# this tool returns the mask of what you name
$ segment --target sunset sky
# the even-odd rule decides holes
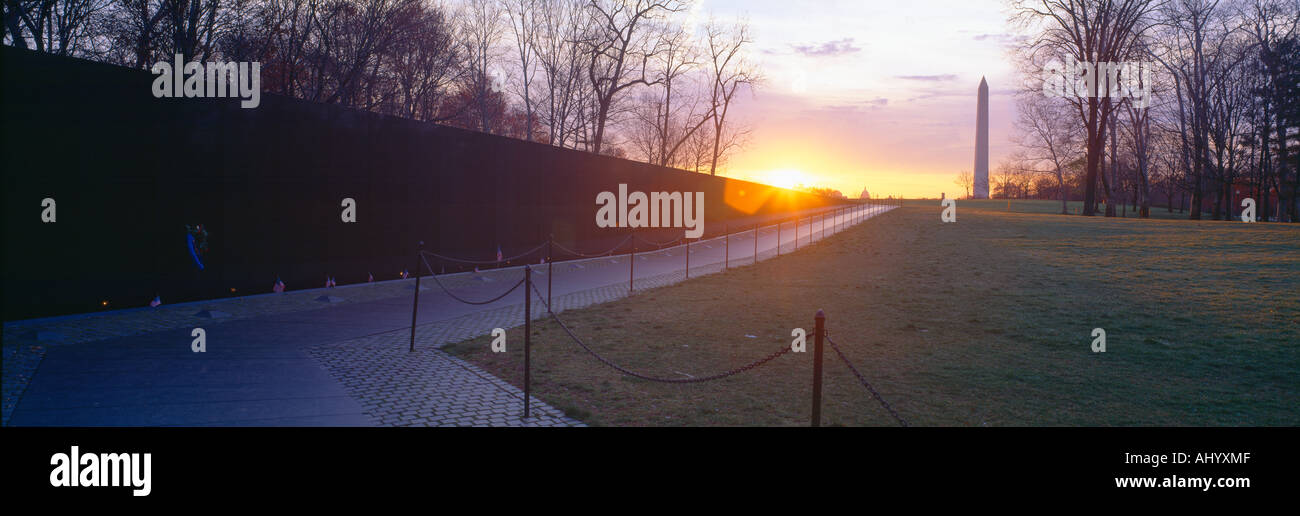
[[[999,0],[917,0],[906,2],[820,0],[805,2],[766,0],[704,0],[698,8],[725,20],[741,14],[749,19],[754,39],[753,58],[759,61],[765,80],[754,95],[746,95],[736,107],[753,131],[749,144],[734,157],[725,175],[786,186],[795,183],[829,186],[855,198],[865,186],[877,196],[938,197],[940,192],[957,193],[956,173],[973,168],[976,92],[981,76],[986,76],[990,87],[990,167],[1009,152],[1013,110],[1011,94],[1015,76],[1006,51],[1010,43],[1004,3]]]

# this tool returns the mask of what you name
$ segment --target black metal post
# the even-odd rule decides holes
[[[690,247],[689,249],[690,242],[689,237],[685,237],[686,247],[685,245],[686,251],[686,256],[685,260],[686,264],[685,273],[685,278],[689,280],[689,269]]]
[[[547,276],[547,305],[548,313],[553,311],[552,308],[552,296],[551,296],[553,272],[553,233],[548,237],[547,260],[548,267]]]
[[[759,231],[760,227],[758,222],[756,222],[754,232],[754,246],[753,263],[756,264],[758,256],[758,245]]]
[[[724,222],[724,270],[728,269],[729,259],[729,223]]]
[[[815,316],[814,362],[812,407],[811,420],[811,426],[816,427],[820,427],[822,379],[822,359],[823,355],[822,350],[824,331],[825,316],[823,311],[819,309]]]
[[[630,233],[633,236],[629,240],[631,244],[631,248],[629,260],[629,296],[634,292],[634,274],[635,252],[635,234],[633,229]]]
[[[799,223],[798,216],[797,214],[795,215],[794,224],[795,233],[794,238],[794,250],[798,251],[799,239],[798,227]]]
[[[418,302],[420,290],[419,286],[420,276],[420,270],[422,259],[422,252],[424,241],[418,241],[417,248],[415,282],[410,340],[409,352],[414,352],[414,346],[418,309]]]
[[[780,257],[781,245],[781,227],[784,221],[778,220],[777,228],[776,247],[776,255]]]
[[[525,308],[524,312],[525,322],[524,326],[525,330],[524,345],[525,349],[524,358],[524,367],[525,371],[524,378],[524,418],[530,417],[531,356],[530,357],[531,340],[531,266],[525,265],[525,287],[524,291],[525,301]]]

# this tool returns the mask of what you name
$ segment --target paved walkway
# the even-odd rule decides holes
[[[489,305],[467,305],[455,301],[426,275],[421,281],[415,353],[408,352],[414,280],[401,280],[228,299],[8,323],[4,324],[3,416],[5,425],[58,426],[467,426],[578,426],[582,424],[534,398],[532,418],[522,419],[523,393],[514,386],[440,350],[441,346],[490,333],[493,328],[509,328],[523,324],[522,288]],[[544,296],[549,269],[552,301],[558,311],[610,301],[628,295],[629,272],[634,272],[636,291],[686,280],[684,246],[636,255],[634,271],[628,271],[628,256],[596,258],[535,268],[535,280]],[[691,277],[720,272],[725,258],[733,268],[777,255],[777,228],[769,227],[747,232],[690,244]],[[523,277],[520,266],[479,273],[439,275],[438,282],[458,296],[472,300],[493,299]],[[794,226],[788,222],[780,231],[780,253],[794,252]],[[800,224],[800,247],[820,238],[821,225]],[[194,327],[206,331],[207,353],[193,353],[190,349]],[[830,236],[838,222],[844,229],[873,215],[827,221],[825,235]],[[545,316],[543,303],[534,300],[532,318]]]

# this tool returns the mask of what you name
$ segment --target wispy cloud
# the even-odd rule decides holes
[[[959,77],[954,74],[942,74],[940,75],[903,75],[895,76],[896,78],[906,80],[924,81],[931,82],[940,82],[955,81]]]
[[[819,44],[795,44],[790,46],[794,51],[800,54],[811,57],[816,57],[839,56],[858,52],[863,50],[854,44],[854,38],[845,38],[837,40],[829,41]]]
[[[1022,43],[1029,40],[1028,36],[1022,35],[1017,35],[1009,33],[984,33],[973,36],[973,39],[977,41],[993,41],[1005,45]]]

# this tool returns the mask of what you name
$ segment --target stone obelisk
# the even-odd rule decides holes
[[[989,169],[988,165],[989,157],[989,145],[988,130],[989,126],[988,109],[988,86],[983,76],[978,88],[977,121],[975,149],[974,180],[973,197],[977,199],[989,199]]]

